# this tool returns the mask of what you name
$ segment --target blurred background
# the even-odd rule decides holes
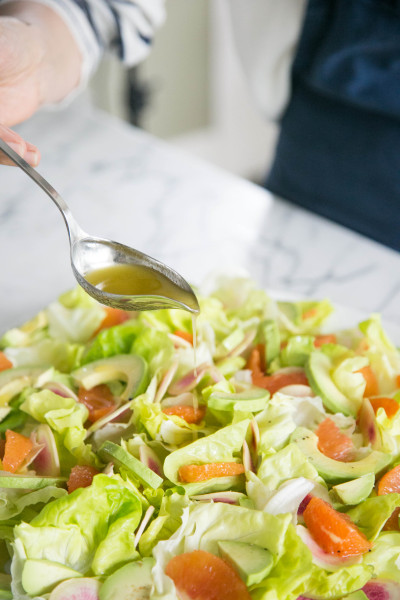
[[[222,0],[204,0],[200,2],[189,2],[185,0],[166,0],[167,22],[157,33],[153,49],[148,58],[139,66],[133,69],[126,69],[115,59],[105,58],[91,83],[90,92],[95,105],[197,156],[224,168],[231,172],[256,182],[262,182],[271,160],[277,129],[259,115],[249,93],[235,49],[228,13]]]

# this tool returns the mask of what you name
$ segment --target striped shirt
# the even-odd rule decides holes
[[[164,6],[164,0],[34,0],[50,7],[60,15],[69,28],[80,50],[82,57],[82,69],[79,89],[84,87],[96,68],[104,52],[110,52],[118,56],[121,61],[128,66],[133,66],[145,58],[150,51],[155,30],[163,23],[165,17]],[[10,3],[16,0],[0,0],[0,4]]]

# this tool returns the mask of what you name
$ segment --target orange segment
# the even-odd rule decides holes
[[[285,372],[281,373],[279,371],[271,375],[255,376],[253,375],[252,380],[253,384],[269,391],[271,395],[272,395],[284,387],[297,384],[308,385],[308,381],[304,372],[302,371]]]
[[[380,480],[377,487],[377,491],[378,495],[385,495],[391,493],[400,493],[400,464],[387,472]],[[386,530],[400,530],[399,523],[400,508],[396,508],[392,514],[386,522],[383,529]]]
[[[265,374],[266,365],[265,360],[265,346],[262,344],[258,344],[251,352],[249,357],[247,361],[246,368],[252,371],[253,382],[254,382],[254,378],[263,377]]]
[[[114,399],[109,388],[106,384],[101,384],[88,390],[81,386],[78,391],[78,400],[85,405],[89,412],[88,420],[93,423],[113,410],[115,406]]]
[[[378,495],[383,495],[391,493],[400,493],[400,464],[390,470],[384,475],[380,479],[377,490]]]
[[[95,468],[87,465],[75,465],[71,470],[69,478],[67,484],[68,492],[70,493],[79,488],[87,487],[91,485],[94,476],[99,473]]]
[[[221,462],[219,463],[212,463],[200,465],[191,464],[183,466],[179,468],[179,480],[184,483],[190,483],[202,481],[218,477],[223,477],[239,475],[245,473],[244,465],[239,463],[229,462]]]
[[[191,406],[179,405],[167,407],[163,408],[163,413],[167,415],[174,415],[179,417],[183,419],[190,424],[197,423],[201,422],[205,415],[206,407],[200,406],[197,409]]]
[[[185,340],[191,344],[192,346],[193,344],[193,334],[185,331],[180,330],[176,330],[173,334]]]
[[[335,460],[344,461],[352,460],[353,448],[353,444],[351,439],[346,435],[342,433],[331,418],[327,417],[324,421],[321,422],[315,432],[318,438],[318,448],[323,454]]]
[[[337,338],[335,334],[327,334],[325,335],[319,335],[315,337],[314,344],[315,347],[318,348],[325,344],[336,344],[337,342]]]
[[[12,362],[9,360],[3,352],[0,352],[0,371],[6,370],[12,368],[13,366]]]
[[[210,553],[200,550],[196,550],[173,557],[168,563],[165,570],[166,575],[174,581],[179,597],[186,600],[252,600],[245,584],[234,569],[222,559]]]
[[[371,549],[372,545],[354,523],[350,520],[348,516],[337,511],[329,504],[323,500],[317,497],[312,497],[303,514],[304,521],[312,537],[324,551],[332,555],[345,557],[361,555],[367,552]]]
[[[385,411],[388,418],[392,418],[397,412],[400,406],[398,402],[394,398],[386,397],[376,397],[369,399],[374,411],[376,415],[379,408],[383,408]]]
[[[105,315],[101,323],[98,328],[93,335],[97,335],[101,331],[110,327],[118,325],[124,322],[130,318],[130,314],[122,309],[118,309],[109,307],[104,307]]]
[[[18,433],[14,432],[11,430],[6,430],[6,438],[4,452],[4,456],[2,462],[2,466],[4,470],[13,473],[18,471],[31,451],[34,445],[30,438]]]
[[[379,392],[378,382],[376,377],[370,366],[366,366],[356,371],[362,374],[366,382],[366,385],[363,396],[368,398],[372,396],[378,396]]]

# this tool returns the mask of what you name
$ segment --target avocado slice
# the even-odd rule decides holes
[[[265,579],[273,567],[274,561],[273,557],[270,551],[258,545],[237,541],[230,540],[228,541],[222,541],[218,542],[219,550],[222,558],[226,560],[239,574],[247,586],[260,583],[264,579]]]
[[[346,462],[337,461],[326,456],[318,450],[318,437],[311,431],[302,427],[298,427],[291,436],[291,441],[297,444],[299,448],[318,472],[321,477],[327,482],[336,483],[352,480],[370,473],[377,474],[383,470],[392,460],[392,457],[388,454],[373,450],[370,454],[358,461]]]
[[[271,394],[266,390],[255,387],[239,393],[229,393],[213,391],[208,400],[207,406],[212,409],[226,411],[231,411],[258,412],[264,409]]]
[[[320,396],[325,406],[333,412],[340,412],[348,416],[356,416],[360,407],[358,403],[347,398],[337,387],[331,377],[330,373],[333,368],[331,358],[319,350],[311,353],[305,365],[305,370],[310,386],[316,395]]]
[[[22,574],[22,586],[27,593],[32,596],[40,595],[47,592],[53,587],[65,579],[69,579],[77,577],[82,577],[81,573],[59,563],[47,560],[27,559],[23,567]]]
[[[0,372],[0,405],[3,406],[22,391],[26,387],[32,384],[33,380],[37,378],[42,373],[48,368],[44,366],[45,367],[14,367]]]
[[[56,486],[64,484],[66,482],[66,478],[60,477],[38,476],[28,476],[16,474],[11,474],[5,471],[0,471],[0,488],[28,489],[35,490],[43,488],[47,486]]]
[[[125,389],[121,395],[121,400],[126,401],[136,396],[142,392],[146,382],[147,364],[143,358],[134,354],[122,354],[91,362],[76,370],[71,373],[72,377],[81,385],[86,389],[90,389],[95,386],[115,380],[120,380],[126,383]]]
[[[110,441],[106,441],[101,445],[99,452],[100,456],[107,462],[112,462],[118,466],[121,466],[127,469],[135,477],[140,480],[144,487],[150,487],[153,489],[157,489],[163,483],[163,479],[153,471],[138,460],[122,447]]]
[[[265,345],[265,349],[266,359],[269,364],[274,359],[280,354],[280,344],[281,342],[279,329],[278,324],[275,320],[269,319],[265,319],[260,325],[260,334],[261,340]]]
[[[369,600],[367,595],[361,590],[358,590],[348,595],[343,599],[345,600]]]
[[[375,477],[374,473],[369,473],[358,478],[336,485],[332,489],[343,504],[350,505],[355,505],[365,500],[370,494],[374,486],[375,481]]]
[[[155,563],[154,559],[150,558],[145,558],[140,561],[127,564],[108,577],[100,588],[99,595],[99,600],[149,600],[153,583],[151,571]]]

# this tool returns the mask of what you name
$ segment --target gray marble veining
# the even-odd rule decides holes
[[[373,311],[381,312],[386,320],[400,325],[400,255],[362,237],[273,197],[261,188],[187,155],[143,132],[78,103],[63,111],[38,114],[19,129],[25,137],[39,146],[42,152],[40,171],[66,199],[78,221],[87,232],[133,246],[168,264],[194,284],[199,284],[210,272],[245,271],[266,289],[311,297],[328,297],[340,304],[359,309],[366,314]],[[26,320],[62,292],[75,284],[69,264],[67,235],[62,218],[50,200],[21,172],[9,167],[0,167],[0,247],[2,262],[0,273],[0,332]]]

